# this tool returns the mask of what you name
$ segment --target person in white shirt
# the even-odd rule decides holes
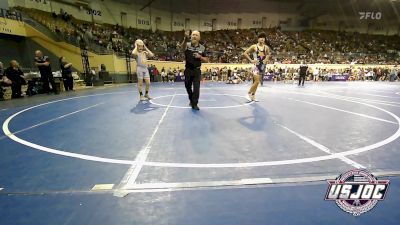
[[[313,73],[313,77],[314,81],[318,81],[319,73],[319,69],[318,68],[314,68]]]

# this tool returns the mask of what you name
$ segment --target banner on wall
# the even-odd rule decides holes
[[[272,81],[274,76],[274,75],[268,73],[263,76],[263,81]]]
[[[93,1],[91,2],[90,2],[87,9],[86,8],[87,13],[97,17],[101,17],[102,15],[102,10],[99,4],[99,3]]]
[[[349,78],[349,74],[334,74],[333,76],[332,74],[331,80],[334,81],[347,81]]]
[[[24,23],[20,21],[13,20],[2,18],[0,20],[0,33],[12,35],[22,36],[26,36],[26,32]]]
[[[183,29],[184,25],[184,22],[180,21],[173,21],[173,26],[175,27],[179,27]]]
[[[144,19],[138,18],[137,24],[143,26],[150,26],[150,21],[146,19]]]

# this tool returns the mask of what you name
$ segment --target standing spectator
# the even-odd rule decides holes
[[[72,67],[72,63],[68,63],[63,56],[59,58],[60,63],[60,67],[62,75],[65,91],[73,91],[73,86]]]
[[[218,76],[216,68],[213,68],[212,71],[212,81],[218,81]]]
[[[11,82],[12,95],[12,99],[19,98],[23,97],[21,89],[22,85],[26,84],[24,77],[23,78],[24,75],[22,71],[19,67],[19,65],[17,61],[16,60],[12,60],[10,63],[10,67],[5,70],[4,72],[4,76],[6,76],[12,83]]]
[[[308,67],[305,63],[304,65],[304,61],[303,63],[302,61],[299,69],[299,81],[298,86],[304,86],[304,84],[307,74]]]
[[[390,82],[392,82],[398,79],[398,68],[396,64],[392,69],[391,71],[390,78]]]
[[[167,74],[164,67],[163,67],[161,71],[161,74],[162,82],[167,82],[168,81]]]
[[[3,72],[4,69],[3,64],[4,63],[0,62],[0,76],[2,76],[4,71]]]
[[[177,68],[174,68],[173,72],[175,77],[174,78],[174,82],[178,81],[179,71]]]
[[[174,72],[171,68],[168,70],[168,82],[174,82],[175,77]]]
[[[150,77],[150,81],[153,82],[154,81],[153,72],[153,66],[152,65],[148,65],[147,70],[148,68],[149,75]]]
[[[52,87],[52,91],[57,94],[58,92],[54,80],[50,63],[50,60],[48,56],[43,56],[43,54],[40,50],[36,50],[38,51],[35,51],[35,64],[38,68],[40,72],[41,76],[41,80],[43,84],[43,92],[49,94],[51,90],[50,91],[49,83],[50,83]]]
[[[314,68],[313,73],[313,79],[314,81],[318,81],[319,74],[319,70],[316,66],[316,68]]]
[[[158,82],[159,80],[159,72],[155,65],[153,65],[153,71],[154,81]]]
[[[184,71],[181,69],[179,69],[179,74],[181,82],[183,79],[184,81]]]

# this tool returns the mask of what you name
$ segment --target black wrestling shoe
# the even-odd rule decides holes
[[[200,110],[200,108],[196,105],[192,105],[192,109],[195,110]]]

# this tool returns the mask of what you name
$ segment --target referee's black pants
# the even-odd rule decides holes
[[[192,105],[195,106],[199,103],[198,102],[200,94],[200,87],[201,75],[201,71],[199,68],[193,69],[186,68],[184,72],[185,78],[185,85],[188,95],[188,97]],[[193,85],[193,90],[192,88]]]
[[[306,78],[306,74],[300,74],[299,79],[299,81],[298,86],[300,86],[301,82],[303,87],[304,85],[304,83]]]
[[[57,90],[57,88],[52,74],[43,73],[45,74],[41,74],[41,80],[43,84],[43,89],[44,93],[50,93],[50,89],[49,84],[50,83],[52,87],[52,91],[55,93],[59,92]]]

